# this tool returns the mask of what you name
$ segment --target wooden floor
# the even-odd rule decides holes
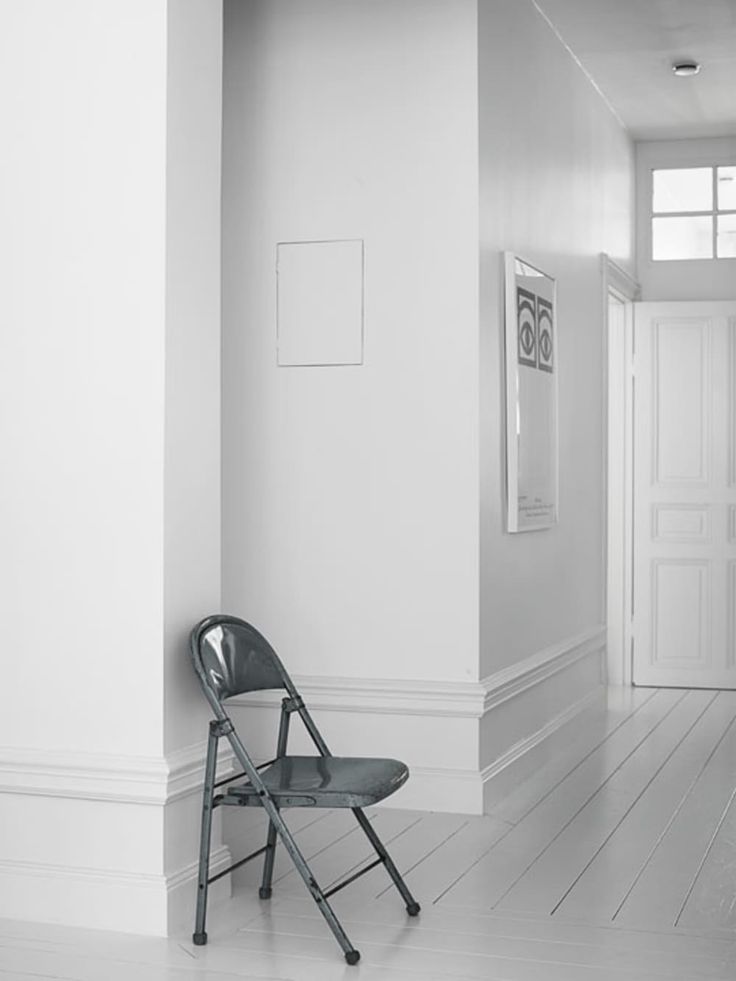
[[[607,711],[591,710],[563,753],[483,818],[377,809],[370,814],[424,910],[411,920],[379,867],[333,898],[333,905],[362,957],[359,967],[348,967],[302,884],[281,852],[277,860],[273,900],[262,904],[255,895],[258,870],[245,867],[229,905],[211,910],[208,947],[193,948],[187,935],[167,941],[0,920],[0,979],[60,978],[78,981],[198,981],[234,978],[309,981],[358,978],[403,981],[469,978],[497,981],[642,981],[736,979],[736,692],[611,689]],[[297,811],[290,821],[322,887],[369,858],[369,847],[349,813]],[[259,843],[264,829],[255,826],[249,837]]]

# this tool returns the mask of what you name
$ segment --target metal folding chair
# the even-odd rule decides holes
[[[407,765],[394,759],[333,757],[275,651],[255,627],[234,616],[216,615],[202,620],[191,632],[191,652],[197,674],[216,719],[210,722],[203,797],[196,919],[193,941],[197,946],[208,943],[205,929],[208,887],[212,882],[260,855],[265,855],[259,897],[265,900],[271,897],[276,843],[280,839],[341,948],[348,964],[356,964],[360,958],[328,902],[328,898],[382,862],[401,896],[410,917],[421,911],[363,810],[397,791],[409,777]],[[282,816],[282,810],[293,807],[350,808],[374,848],[378,858],[326,891],[321,890]],[[212,811],[219,806],[260,806],[268,813],[269,823],[266,845],[210,878],[209,874]],[[268,689],[284,689],[275,758],[256,766],[222,705],[225,700],[240,693]],[[319,754],[311,757],[286,755],[290,720],[293,713],[298,713]],[[217,781],[216,764],[219,738],[227,738],[243,772]]]

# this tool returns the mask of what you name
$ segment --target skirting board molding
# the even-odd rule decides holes
[[[331,713],[322,723],[329,726],[335,746],[348,753],[356,732],[355,713],[367,715],[360,728],[381,742],[383,755],[398,755],[410,764],[411,778],[400,791],[385,802],[386,806],[482,814],[490,783],[511,789],[517,772],[522,780],[537,749],[588,707],[601,689],[605,639],[605,628],[597,626],[547,648],[478,682],[469,682],[297,676],[293,679],[319,723],[319,713]],[[486,764],[478,761],[483,725],[497,718],[503,720],[505,730],[514,735],[510,743],[499,745],[498,755]],[[280,693],[258,692],[231,699],[236,709],[274,709],[280,704]]]
[[[486,678],[481,683],[485,689],[484,715],[493,708],[510,699],[518,696],[585,658],[605,652],[606,631],[604,626],[599,625],[543,650]]]
[[[8,861],[3,859],[0,863],[0,917],[59,923],[72,926],[166,936],[174,922],[177,926],[192,920],[196,897],[197,863],[192,863],[171,875],[137,874],[117,871]],[[223,845],[212,852],[211,872],[215,874],[227,867],[231,860],[229,850]],[[227,875],[212,888],[212,903],[220,901],[229,895],[230,881]]]
[[[0,748],[0,825],[15,829],[0,857],[0,916],[164,936],[173,928],[192,920],[196,900],[197,850],[206,743],[196,743],[164,758],[113,756],[109,754],[43,751],[33,748]],[[229,849],[220,843],[218,827],[213,844],[212,871],[222,871],[229,863]],[[218,759],[220,776],[232,767],[230,746],[222,742]],[[214,885],[213,902],[230,894],[230,880],[228,875]]]
[[[66,806],[63,798],[76,799],[74,807],[94,808],[92,820],[106,822],[117,805],[129,805],[116,813],[97,863],[83,842],[84,823],[68,822],[65,849],[53,849],[36,863],[34,848],[19,852],[31,861],[14,861],[12,851],[0,863],[0,916],[163,935],[190,919],[196,893],[195,846],[205,747],[198,743],[164,759],[73,753],[48,753],[33,749],[0,749],[0,792],[15,799],[14,814],[21,814],[20,797],[34,797],[34,806],[50,813]],[[297,679],[307,701],[330,729],[330,740],[349,753],[351,740],[376,741],[378,755],[395,755],[407,760],[413,774],[407,784],[387,801],[390,806],[480,814],[495,792],[507,792],[547,755],[556,739],[562,745],[568,727],[599,692],[606,634],[599,627],[556,645],[477,683],[327,678]],[[133,817],[142,842],[165,831],[166,821],[174,828],[172,865],[159,872],[154,850],[145,872],[129,871],[111,867],[120,860],[115,844],[115,826],[128,835]],[[262,711],[249,714],[249,725],[275,721],[277,696],[262,693],[239,699],[239,711],[250,705]],[[229,862],[228,844],[215,848],[213,872],[223,870]],[[223,769],[232,764],[229,748],[223,740],[221,762]],[[215,897],[228,894],[228,876],[217,882]],[[48,864],[48,857],[57,853],[62,864]],[[357,726],[355,712],[363,713]]]
[[[482,814],[504,794],[508,793],[533,771],[535,754],[587,709],[605,696],[603,687],[590,691],[566,709],[511,747],[490,764],[478,770],[443,769],[411,766],[411,778],[399,792],[384,802],[383,806],[431,811],[450,810],[455,813]]]
[[[478,719],[483,715],[485,690],[482,682],[440,681],[295,675],[293,680],[311,710],[405,716],[410,715]],[[279,706],[284,693],[264,691],[233,697],[228,704],[243,707]]]
[[[555,716],[541,727],[515,744],[481,771],[483,783],[487,783],[515,764],[523,757],[560,730],[604,695],[602,687],[590,691],[563,711]]]
[[[166,757],[131,757],[81,752],[58,752],[28,748],[0,747],[0,793],[9,793],[163,806],[202,790],[206,742],[201,742],[170,754]],[[218,753],[218,767],[227,767],[232,755],[228,746],[223,742]]]
[[[534,772],[545,765],[557,752],[563,750],[570,733],[569,729],[584,712],[599,703],[602,709],[605,704],[605,688],[600,686],[591,690],[563,711],[551,719],[540,728],[515,744],[482,770],[484,813],[521,783]]]
[[[605,630],[601,625],[560,642],[477,682],[411,680],[298,675],[293,680],[310,708],[318,711],[361,712],[385,715],[417,715],[479,719],[497,705],[524,692],[605,645]],[[228,704],[245,707],[260,707],[280,704],[282,694],[269,691],[251,693],[233,698]]]
[[[605,628],[600,626],[541,651],[510,669],[499,672],[488,686],[487,710],[480,725],[480,740],[484,810],[509,793],[564,745],[578,717],[604,694],[606,639]]]
[[[352,719],[357,712],[373,717],[397,755],[403,752],[412,769],[412,779],[390,802],[396,806],[436,809],[451,800],[453,809],[477,813],[482,811],[483,786],[517,765],[522,758],[586,707],[589,691],[577,691],[570,683],[570,696],[552,718],[539,719],[528,700],[540,687],[553,682],[555,677],[604,654],[605,628],[597,626],[476,682],[299,676],[294,679],[311,710],[331,713],[331,729],[338,735],[334,745],[343,745],[341,730],[355,729]],[[199,743],[161,758],[131,757],[75,752],[57,752],[26,748],[0,748],[0,792],[163,806],[201,791],[206,743]],[[490,716],[502,710],[524,720],[520,736],[488,765],[479,765],[477,728]],[[265,708],[280,705],[280,692],[257,692],[230,700],[236,708]],[[435,732],[438,744],[447,736],[450,756],[440,760],[435,747],[427,744],[427,731]],[[233,758],[225,740],[221,741],[218,771],[225,773]]]

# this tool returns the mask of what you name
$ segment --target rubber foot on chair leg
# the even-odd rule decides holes
[[[272,894],[272,890],[270,887],[266,888],[260,887],[259,890],[259,898],[262,900],[266,900],[271,898]]]
[[[345,953],[345,959],[349,965],[353,965],[357,964],[360,959],[360,952],[354,949]]]
[[[419,913],[421,908],[419,904],[414,902],[406,906],[408,916],[415,916]]]
[[[207,932],[195,932],[192,937],[194,945],[202,946],[207,944]]]

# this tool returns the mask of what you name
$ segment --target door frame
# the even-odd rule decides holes
[[[640,296],[640,284],[606,254],[601,252],[600,261],[602,286],[603,340],[603,393],[602,458],[604,496],[603,564],[601,609],[605,611],[607,680],[609,684],[631,686],[633,673],[632,628],[633,602],[633,401],[635,397],[634,362],[634,303]],[[612,300],[623,305],[623,323],[611,324],[608,306]]]

